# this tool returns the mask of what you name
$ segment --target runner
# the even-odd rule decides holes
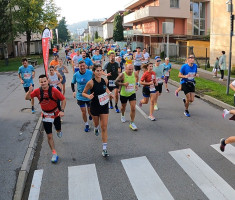
[[[182,78],[180,83],[182,86],[182,92],[183,90],[186,96],[186,101],[184,98],[183,101],[185,106],[185,110],[184,115],[188,117],[190,117],[189,110],[188,112],[189,104],[189,103],[194,101],[195,93],[195,82],[194,77],[199,77],[199,74],[197,74],[197,66],[194,62],[194,55],[190,55],[188,58],[188,63],[183,65],[180,70],[178,77],[181,78]]]
[[[102,67],[102,55],[99,54],[99,49],[96,49],[95,52],[94,57],[93,55],[92,60],[93,64],[100,64]]]
[[[125,46],[121,52],[120,51],[120,55],[122,59],[121,63],[122,61],[122,65],[124,65],[126,61],[125,60],[124,55],[127,54],[127,51]]]
[[[150,59],[150,55],[149,54],[146,50],[146,48],[144,48],[143,51],[144,61],[143,59],[142,63],[145,64],[149,63]]]
[[[77,100],[77,103],[80,107],[82,114],[83,122],[84,120],[85,126],[84,131],[87,132],[91,129],[90,128],[87,118],[87,112],[88,110],[89,118],[91,121],[92,119],[90,111],[90,99],[83,97],[82,93],[88,81],[91,81],[93,72],[87,69],[86,70],[86,65],[84,61],[80,61],[79,64],[79,71],[74,74],[73,77],[71,84],[71,86],[73,93],[73,97],[75,98],[76,96]],[[77,96],[74,88],[74,86],[77,82]],[[90,94],[90,91],[88,91],[88,94]],[[86,111],[86,107],[87,105],[87,109]]]
[[[65,88],[66,78],[64,73],[68,73],[68,71],[67,67],[63,65],[63,60],[61,59],[59,59],[59,65],[56,69],[60,74],[61,75],[63,79],[61,83],[62,85],[62,94],[65,95]]]
[[[86,51],[82,51],[82,58],[77,61],[79,62],[83,60],[87,66],[89,70],[91,68],[92,70],[93,63],[90,58],[86,57]]]
[[[78,71],[79,71],[78,60],[82,59],[82,54],[81,56],[80,51],[77,51],[75,56],[73,57],[72,62],[73,71],[74,73]]]
[[[53,54],[54,56],[58,54],[58,51],[57,46],[54,46],[53,50]]]
[[[136,131],[137,129],[137,127],[134,122],[135,117],[136,99],[136,91],[138,88],[139,87],[135,84],[138,82],[138,77],[137,72],[134,72],[134,68],[132,64],[128,64],[125,68],[125,71],[122,73],[120,73],[115,82],[117,83],[115,84],[121,86],[120,98],[121,104],[121,122],[126,122],[125,115],[126,106],[128,99],[130,104],[131,109],[130,116],[131,119],[129,127],[133,130]]]
[[[53,60],[50,62],[49,66],[52,66],[57,67],[59,64],[59,55],[55,55]]]
[[[139,73],[141,68],[142,61],[145,60],[145,59],[142,53],[141,54],[141,49],[142,48],[138,47],[136,48],[137,52],[134,53],[134,58],[133,56],[134,62],[134,63],[135,70],[137,73],[139,77]],[[140,84],[138,81],[138,85],[140,86]]]
[[[99,123],[100,121],[101,129],[101,133],[102,137],[103,147],[102,155],[105,157],[109,156],[108,152],[107,151],[107,130],[109,111],[108,105],[109,97],[112,96],[112,91],[111,93],[107,86],[108,82],[107,80],[102,78],[103,71],[101,65],[94,65],[94,66],[92,70],[95,76],[95,78],[94,78],[87,83],[84,90],[82,94],[85,98],[87,98],[91,100],[91,107],[90,109],[92,116],[94,124],[94,132],[97,137],[99,134]],[[89,89],[90,90],[90,94],[88,94]]]
[[[132,54],[130,49],[128,49],[126,54],[124,55],[125,63],[126,65],[131,64],[132,64],[133,56],[133,54]]]
[[[153,70],[153,65],[154,64],[150,63],[146,65],[148,70],[142,75],[141,79],[140,84],[144,85],[143,90],[143,94],[144,98],[139,102],[139,106],[142,107],[142,104],[148,104],[149,99],[150,97],[150,113],[148,119],[152,120],[150,121],[154,121],[156,120],[154,116],[153,115],[154,109],[154,105],[156,101],[156,91],[155,87],[156,81],[156,75],[154,71]]]
[[[52,163],[56,163],[57,162],[59,157],[58,156],[55,147],[52,132],[52,123],[54,124],[57,134],[57,135],[60,139],[62,137],[61,124],[60,117],[64,117],[64,111],[66,104],[66,100],[62,93],[60,92],[56,89],[52,87],[49,87],[49,84],[48,79],[46,75],[40,75],[39,78],[39,83],[41,87],[36,89],[33,92],[33,88],[34,87],[30,86],[25,98],[28,100],[37,97],[39,101],[42,111],[43,123],[44,129],[47,135],[48,141],[48,143],[51,149],[52,153],[52,157],[51,161]],[[58,109],[57,104],[57,100],[61,100],[61,110]]]
[[[156,56],[155,59],[155,66],[153,68],[154,73],[155,71],[156,77],[156,83],[155,87],[156,91],[156,99],[154,107],[154,110],[158,110],[157,101],[159,96],[161,95],[162,91],[163,82],[164,74],[164,66],[162,65],[160,65],[161,60],[159,56]]]
[[[169,93],[168,84],[168,82],[170,74],[171,69],[172,67],[170,62],[169,64],[169,59],[167,56],[165,59],[165,63],[161,64],[164,66],[164,75],[166,92]]]
[[[28,62],[27,58],[23,58],[22,61],[22,65],[23,66],[19,67],[18,72],[18,76],[20,80],[21,84],[23,84],[24,89],[26,93],[29,91],[29,88],[31,84],[34,88],[33,78],[35,77],[35,71],[33,66],[28,64]],[[31,99],[31,104],[32,114],[36,113],[35,112],[34,107],[34,98]]]
[[[119,113],[120,112],[118,108],[118,86],[115,85],[115,81],[118,76],[119,70],[120,69],[117,62],[115,62],[115,55],[114,53],[110,53],[109,57],[110,59],[110,61],[106,63],[103,69],[103,71],[107,70],[107,74],[103,73],[107,78],[109,82],[108,85],[108,89],[112,92],[114,89],[114,93],[115,107],[117,113]],[[110,109],[113,109],[112,96],[110,96]]]

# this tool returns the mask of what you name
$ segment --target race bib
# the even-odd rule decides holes
[[[96,60],[95,63],[96,64],[101,64],[101,61],[100,60]]]
[[[157,83],[162,83],[163,81],[161,77],[157,77],[156,81],[157,79]]]
[[[27,80],[31,78],[31,73],[24,73],[24,79],[28,79]]]
[[[150,85],[150,92],[156,91],[155,90],[155,86],[154,85]]]
[[[133,92],[135,88],[133,84],[129,84],[125,89],[126,92]]]
[[[168,70],[167,72],[166,70],[165,75],[165,76],[169,76],[170,75]]]
[[[99,103],[102,107],[104,105],[107,104],[109,101],[109,96],[106,91],[104,94],[98,95]]]
[[[52,113],[41,112],[43,113],[43,119],[41,119],[45,122],[48,122],[53,123],[55,118],[55,116],[54,112]]]
[[[115,81],[113,80],[109,80],[109,86],[111,87],[115,87],[116,85],[115,86]]]
[[[188,75],[188,80],[193,80],[195,76],[195,72],[189,72]]]

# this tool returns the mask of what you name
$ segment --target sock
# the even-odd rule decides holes
[[[115,107],[117,110],[118,106],[117,103],[115,103]]]
[[[189,113],[189,111],[187,110],[184,111],[187,113]]]
[[[106,150],[107,148],[107,143],[103,143],[103,150]]]
[[[53,149],[52,154],[57,154],[55,150],[54,151]]]
[[[85,122],[85,125],[89,125],[88,122]]]
[[[32,110],[34,110],[34,106],[32,106]]]
[[[94,128],[97,129],[99,128],[99,124],[97,127]]]
[[[111,100],[110,103],[110,107],[113,107],[113,104]]]
[[[229,112],[226,108],[225,111],[224,109],[225,115],[229,114]]]
[[[225,141],[224,139],[222,142],[222,143],[225,147],[226,146]]]

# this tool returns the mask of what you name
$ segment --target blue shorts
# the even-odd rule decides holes
[[[77,104],[81,107],[80,108],[86,107],[86,104],[89,109],[90,107],[90,101],[85,101],[77,100]]]
[[[150,91],[150,87],[148,86],[144,86],[142,90],[143,96],[147,98],[149,98],[151,93],[156,93],[156,89],[155,91]]]

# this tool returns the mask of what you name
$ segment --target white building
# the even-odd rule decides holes
[[[88,22],[89,35],[90,35],[92,41],[94,40],[96,31],[98,32],[98,36],[101,37],[103,37],[103,27],[102,25],[103,21],[92,21]]]

